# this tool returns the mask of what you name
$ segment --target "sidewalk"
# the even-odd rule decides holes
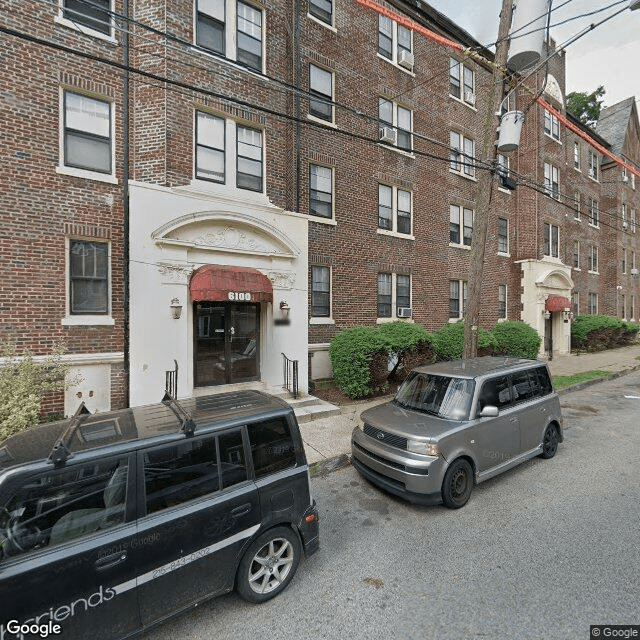
[[[301,424],[300,427],[309,464],[315,466],[315,473],[326,473],[349,463],[350,449],[350,438],[353,427],[357,424],[361,412],[370,407],[391,400],[390,396],[377,398],[373,400],[357,401],[342,406],[341,414],[315,420]],[[640,345],[587,354],[558,356],[548,363],[552,376],[561,375],[570,375],[593,370],[601,370],[616,374],[623,374],[640,368]],[[581,387],[590,383],[581,383]],[[571,388],[561,392],[567,393]]]

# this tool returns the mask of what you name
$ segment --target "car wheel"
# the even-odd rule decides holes
[[[473,471],[471,465],[467,460],[460,458],[452,463],[448,469],[445,475],[441,491],[443,503],[448,508],[456,509],[465,505],[469,499],[473,488]]]
[[[264,602],[275,596],[286,588],[296,572],[301,557],[301,544],[296,534],[290,529],[286,527],[276,527],[259,536],[250,546],[243,557],[238,568],[236,587],[240,596],[249,602],[258,603]]]
[[[544,433],[542,447],[542,452],[539,456],[544,459],[549,459],[555,456],[558,446],[559,438],[557,429],[554,424],[549,424]]]

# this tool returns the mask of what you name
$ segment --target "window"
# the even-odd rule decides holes
[[[111,19],[110,15],[111,7],[111,0],[63,0],[63,17],[76,25],[80,25],[102,34],[109,36],[111,35]]]
[[[4,514],[11,515],[11,526],[14,540],[32,540],[24,549],[16,544],[12,545],[11,556],[26,553],[32,550],[68,542],[124,523],[128,475],[127,459],[117,460],[97,460],[70,468],[48,470],[25,480],[3,506],[2,526],[4,531],[9,524],[4,520]]]
[[[467,301],[467,282],[460,280],[452,280],[450,283],[450,300],[449,319],[461,319],[466,311]]]
[[[590,197],[588,200],[588,211],[589,223],[591,226],[598,227],[599,225],[599,206],[597,201]]]
[[[631,223],[631,229],[632,233],[636,233],[637,224],[636,221],[636,211],[635,209],[631,209],[630,213]]]
[[[70,240],[69,272],[70,314],[107,314],[109,310],[109,289],[108,285],[109,269],[109,257],[108,244],[86,241]]]
[[[574,141],[574,167],[576,170],[580,170],[581,164],[581,153],[580,142],[578,141]]]
[[[256,191],[263,191],[262,162],[262,131],[254,129],[238,124],[236,128],[237,136],[237,150],[236,187]]]
[[[395,63],[408,69],[413,68],[412,43],[412,31],[385,16],[379,15],[378,20],[378,54]]]
[[[620,297],[620,317],[623,319],[627,318],[626,317],[626,298],[625,294],[621,294]]]
[[[450,95],[470,105],[475,105],[475,75],[474,70],[453,58],[450,58]]]
[[[82,169],[107,174],[112,174],[112,150],[111,103],[72,92],[64,91],[64,166]]]
[[[627,269],[627,250],[623,249],[622,253],[621,266],[621,272],[626,275]]]
[[[393,144],[406,151],[412,151],[412,111],[383,98],[379,98],[380,141]],[[395,130],[396,140],[385,139],[388,129]]]
[[[378,273],[378,279],[377,312],[379,318],[390,318],[392,315],[392,273]]]
[[[296,465],[295,447],[288,423],[285,418],[275,418],[248,425],[248,431],[254,465],[255,477],[259,478]]]
[[[560,133],[559,122],[557,116],[545,109],[544,116],[544,132],[551,137],[556,140],[560,140]]]
[[[498,318],[505,320],[507,319],[507,285],[503,284],[498,286]]]
[[[598,156],[590,150],[588,152],[588,167],[589,165],[588,173],[589,177],[597,181],[598,179]]]
[[[316,216],[329,219],[333,218],[333,168],[316,165],[310,165],[310,194],[309,211],[310,215]]]
[[[409,275],[404,275],[398,274],[396,277],[396,308],[411,308],[411,280]]]
[[[225,182],[225,120],[202,112],[196,112],[196,178],[221,183]]]
[[[635,251],[632,251],[631,257],[632,255],[632,261],[631,266],[632,270],[635,270],[636,268],[636,255]]]
[[[548,163],[544,163],[544,181],[545,191],[549,196],[559,200],[560,197],[559,192],[559,171],[557,167]]]
[[[309,14],[329,25],[333,24],[333,0],[309,0]]]
[[[573,266],[576,270],[580,268],[580,242],[576,240],[575,240],[573,244]]]
[[[630,300],[630,319],[635,319],[635,295],[631,293]]]
[[[473,210],[456,205],[450,205],[450,243],[456,245],[471,246],[473,227]]]
[[[311,317],[331,317],[331,275],[330,268],[325,266],[312,266],[311,271],[312,280],[311,293]]]
[[[494,406],[501,409],[511,404],[511,400],[509,380],[509,376],[503,376],[491,379],[484,382],[478,397],[478,407],[480,411],[486,406]]]
[[[597,315],[598,311],[598,297],[597,293],[590,292],[588,295],[588,314],[593,315]]]
[[[395,187],[379,184],[378,223],[378,228],[403,234],[411,234],[412,226],[412,195],[409,191]]]
[[[548,223],[544,223],[544,238],[543,255],[558,258],[559,256],[559,227]]]
[[[572,310],[576,318],[579,314],[579,292],[575,291],[572,294]]]
[[[509,176],[510,166],[509,157],[503,154],[498,154],[497,159],[497,165],[498,173],[501,178],[505,178]]]
[[[450,170],[471,177],[475,177],[475,142],[456,132],[450,132]]]
[[[598,273],[598,250],[597,246],[591,245],[589,253],[589,271],[594,273]]]
[[[541,391],[538,376],[535,370],[518,371],[512,374],[512,391],[514,404],[525,402],[539,396]]]
[[[628,225],[627,218],[627,205],[624,203],[622,203],[621,208],[622,228],[623,230],[627,229]]]
[[[574,220],[581,220],[581,195],[579,191],[574,191]]]
[[[333,98],[333,73],[311,64],[309,66],[309,84],[310,88],[309,109],[309,114],[314,117],[330,122],[334,121],[334,111],[332,102]]]
[[[196,43],[201,47],[211,52],[225,56],[229,59],[258,72],[262,72],[263,63],[262,44],[263,13],[257,7],[239,0],[197,0],[196,19]],[[235,34],[232,29],[227,29],[227,25],[233,25],[235,21]]]
[[[508,224],[508,220],[504,218],[498,218],[498,253],[509,254]]]

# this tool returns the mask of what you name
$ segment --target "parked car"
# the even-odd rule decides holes
[[[497,475],[533,457],[552,458],[563,439],[563,424],[558,395],[554,391],[547,366],[542,362],[515,358],[482,357],[418,367],[408,376],[392,401],[364,411],[361,416],[362,423],[352,431],[352,464],[368,480],[391,493],[416,503],[429,504],[443,503],[449,508],[461,508],[469,499],[474,485]]]
[[[177,613],[234,588],[249,602],[262,602],[280,593],[294,576],[303,552],[308,556],[319,548],[318,513],[310,492],[309,471],[296,418],[288,403],[255,390],[176,401],[168,395],[157,405],[93,415],[82,409],[71,419],[26,430],[0,444],[0,593],[0,639],[21,638],[25,631],[48,625],[48,634],[73,639],[98,640],[128,638]]]

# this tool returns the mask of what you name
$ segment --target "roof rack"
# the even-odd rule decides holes
[[[173,396],[166,390],[161,402],[163,404],[169,407],[181,422],[181,429],[185,434],[186,437],[192,437],[194,434],[196,426],[191,414],[183,408]]]
[[[60,438],[56,442],[53,447],[48,458],[49,462],[53,462],[54,466],[60,466],[65,464],[72,454],[68,447],[78,428],[90,413],[83,400],[77,410],[71,418],[68,426]]]

